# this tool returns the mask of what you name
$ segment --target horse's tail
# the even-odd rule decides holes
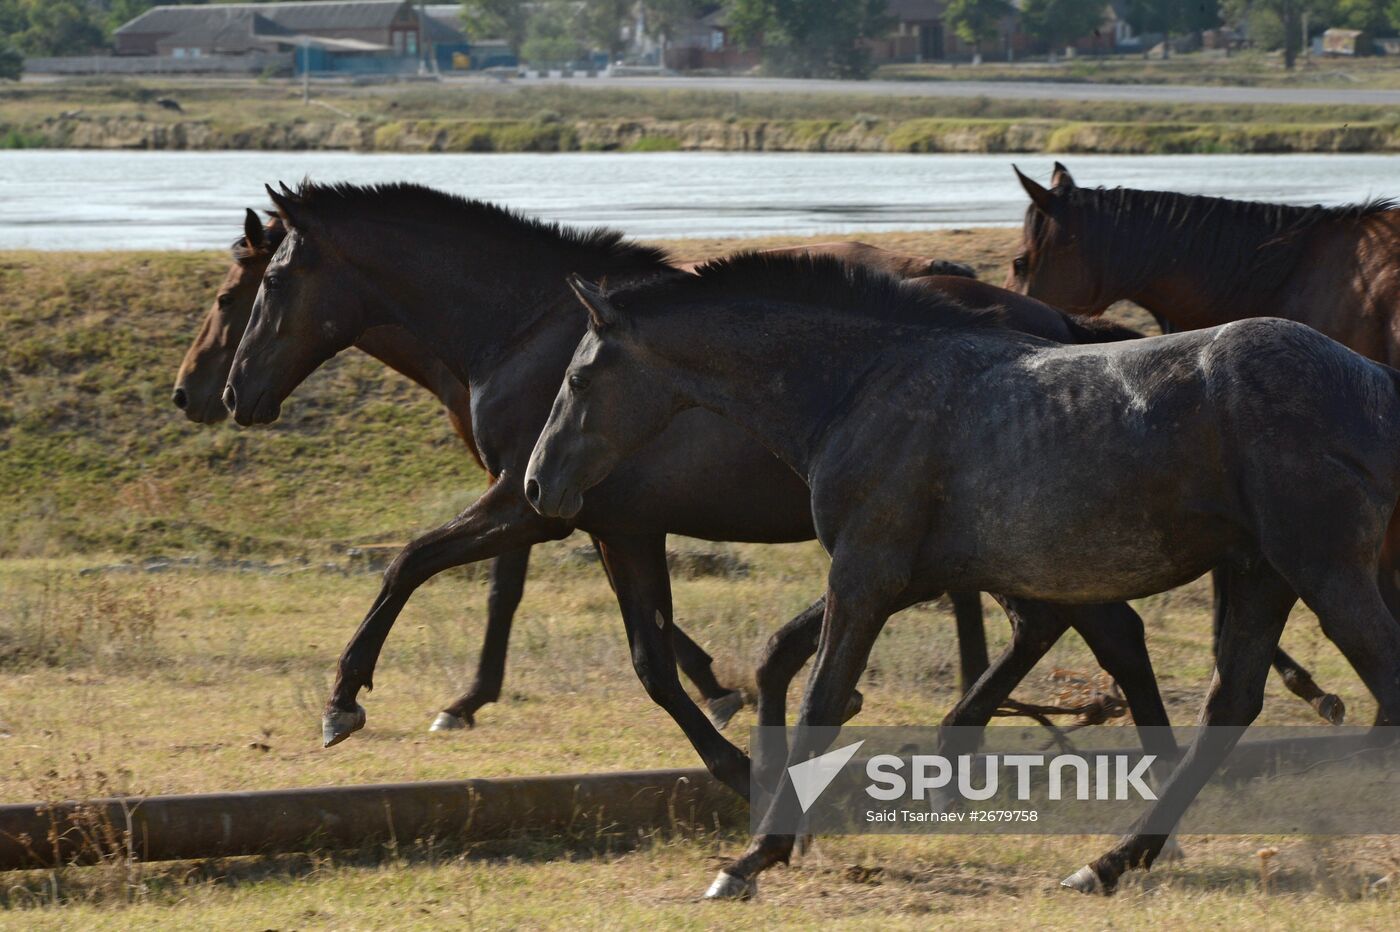
[[[1064,313],[1065,322],[1075,344],[1112,343],[1143,338],[1142,333],[1126,326],[1097,318],[1084,318]]]

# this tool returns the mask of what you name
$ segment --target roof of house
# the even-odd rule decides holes
[[[347,2],[296,2],[265,4],[178,5],[153,7],[117,29],[117,35],[148,34],[171,34],[221,28],[218,25],[253,13],[291,32],[310,32],[327,29],[370,29],[390,26],[408,4],[406,0],[347,0]]]
[[[422,21],[422,29],[426,42],[439,44],[462,43],[467,42],[467,37],[462,26],[462,6],[458,4],[428,4],[421,7],[425,15]]]

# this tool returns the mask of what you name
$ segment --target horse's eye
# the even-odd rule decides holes
[[[1027,268],[1027,257],[1023,254],[1015,257],[1012,264],[1014,272],[1018,274],[1024,274]]]
[[[573,390],[577,391],[581,391],[587,388],[588,384],[588,379],[576,373],[568,376],[568,383]]]
[[[217,301],[219,308],[226,308],[233,303],[234,297],[231,293],[218,294]]]
[[[282,283],[282,278],[279,274],[273,273],[265,274],[263,281],[263,287],[269,290],[279,287]]]

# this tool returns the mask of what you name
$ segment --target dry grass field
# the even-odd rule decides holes
[[[425,728],[438,708],[468,681],[482,632],[486,583],[480,570],[450,571],[418,592],[387,642],[363,732],[331,750],[319,749],[319,715],[340,649],[376,593],[378,578],[344,553],[349,545],[402,541],[469,501],[482,486],[429,397],[352,353],[312,378],[273,429],[201,428],[185,422],[165,397],[182,350],[224,261],[215,254],[0,254],[0,258],[0,662],[0,803],[111,793],[167,793],[694,765],[694,753],[635,681],[610,590],[580,537],[537,549],[516,626],[503,701],[480,712],[475,730],[430,736]],[[470,849],[403,839],[399,847],[275,857],[0,874],[0,929],[245,929],[779,927],[822,923],[852,928],[1131,928],[1146,927],[1395,928],[1400,842],[1385,838],[1188,838],[1186,861],[1133,877],[1114,900],[1091,900],[1057,890],[1057,880],[1106,845],[1094,837],[822,838],[803,860],[766,876],[761,900],[748,904],[699,903],[719,855],[734,853],[745,839],[735,826],[634,835],[619,830],[574,837],[526,837]],[[675,582],[677,621],[715,656],[722,680],[751,687],[753,657],[771,630],[820,592],[827,559],[814,543],[773,547],[674,540],[671,548],[726,554],[724,575],[679,575]],[[956,649],[946,606],[913,608],[889,623],[863,682],[867,723],[933,723],[952,702]],[[1190,723],[1209,676],[1209,591],[1201,583],[1141,602],[1152,652],[1174,721]],[[1300,610],[1285,635],[1284,646],[1347,702],[1351,721],[1369,721],[1375,707],[1308,613]],[[999,281],[1015,235],[999,230],[870,237],[882,244],[971,262]],[[1094,671],[1086,649],[1070,637],[1035,671],[1017,695],[1047,701],[1060,689],[1054,670]],[[1265,721],[1308,722],[1311,712],[1271,679]],[[1278,847],[1268,892],[1261,888],[1259,848]],[[734,244],[687,240],[680,251],[701,256]],[[993,648],[1005,641],[1005,622],[988,602]],[[754,719],[746,709],[730,727],[740,741]]]

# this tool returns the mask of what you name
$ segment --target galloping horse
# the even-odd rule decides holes
[[[207,424],[221,422],[228,414],[221,397],[239,340],[244,333],[264,272],[287,231],[280,217],[274,215],[264,227],[254,210],[246,211],[243,235],[231,246],[232,263],[178,371],[172,400],[193,422]],[[494,558],[490,573],[486,631],[473,684],[435,716],[430,731],[445,731],[474,726],[476,710],[499,699],[514,613],[521,602],[530,552],[528,547]],[[479,467],[482,463],[472,432],[470,390],[401,327],[379,327],[366,331],[354,345],[429,390],[443,405],[454,429]],[[956,263],[896,253],[860,242],[847,241],[774,248],[772,254],[826,255],[902,275],[921,275],[928,287],[967,288],[949,275],[965,276],[974,292],[980,284],[971,279],[972,270]],[[701,693],[709,718],[721,730],[742,704],[740,692],[723,687],[714,676],[711,657],[678,627],[674,628],[673,645],[679,666]],[[958,624],[960,656],[960,686],[965,691],[988,666],[980,600],[976,593],[954,593],[951,597]],[[976,293],[984,301],[1008,297],[998,288],[996,294]],[[675,267],[688,270],[700,264],[700,260],[675,262]],[[819,622],[820,613],[803,613],[811,629]]]
[[[315,368],[377,326],[401,327],[470,389],[474,437],[494,484],[456,519],[411,542],[387,570],[380,594],[344,653],[323,720],[328,740],[342,738],[365,724],[355,695],[370,684],[375,662],[394,620],[414,589],[439,571],[581,530],[595,535],[622,609],[636,670],[650,696],[675,719],[712,773],[743,796],[749,795],[749,759],[721,736],[680,687],[670,646],[673,624],[664,535],[775,543],[813,538],[809,492],[801,478],[743,431],[706,411],[682,415],[666,435],[626,462],[590,496],[587,508],[568,520],[542,517],[523,494],[525,466],[568,360],[585,327],[565,279],[574,270],[621,280],[680,275],[661,252],[625,242],[613,231],[578,232],[414,185],[366,187],[310,185],[295,194],[270,192],[290,232],[267,267],[253,312],[230,369],[225,401],[240,425],[275,421],[283,401]],[[1166,716],[1147,657],[1141,619],[1126,605],[1076,619],[1103,667],[1122,684],[1137,724],[1165,723]],[[1034,301],[997,292],[1066,326],[1064,316]],[[1122,629],[1137,632],[1126,639],[1106,636]],[[820,601],[802,615],[820,619]],[[802,617],[783,630],[802,630]]]
[[[1259,714],[1270,661],[1292,606],[1301,596],[1376,697],[1385,719],[1400,724],[1400,634],[1376,588],[1373,566],[1400,490],[1400,372],[1375,364],[1298,323],[1266,318],[1180,335],[1090,345],[1062,346],[1007,328],[997,314],[974,312],[883,276],[829,262],[749,256],[709,263],[697,272],[606,291],[575,277],[588,320],[525,472],[525,493],[541,515],[566,521],[588,509],[615,469],[698,406],[742,425],[807,480],[817,536],[831,557],[820,649],[804,695],[801,724],[837,726],[879,633],[890,614],[953,587],[997,592],[1013,604],[1028,642],[1019,660],[1033,662],[1064,629],[1064,605],[1111,602],[1159,593],[1218,566],[1229,598],[1202,725],[1246,726]],[[1126,869],[1151,866],[1186,807],[1238,740],[1240,728],[1205,727],[1130,836],[1064,881],[1075,890],[1111,892]],[[795,838],[773,826],[798,824],[799,802],[786,767],[776,795],[746,853],[719,872],[709,897],[751,896],[759,872],[790,857]],[[793,766],[824,751],[834,729],[800,728],[786,763]],[[1009,688],[1028,665],[999,681],[1003,656],[972,692]]]

